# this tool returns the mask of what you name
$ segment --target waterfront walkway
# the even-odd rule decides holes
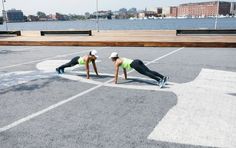
[[[176,36],[175,30],[117,30],[113,30],[105,31],[103,30],[99,32],[95,31],[92,32],[93,36],[75,35],[52,35],[40,36],[40,31],[22,31],[22,36],[0,36],[0,45],[26,46],[128,46],[132,47],[136,46],[143,47],[236,47],[236,35],[192,35]]]

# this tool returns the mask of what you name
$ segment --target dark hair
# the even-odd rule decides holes
[[[116,60],[115,61],[120,57],[113,57],[112,60]]]
[[[90,50],[89,55],[91,55],[92,50],[91,52]]]

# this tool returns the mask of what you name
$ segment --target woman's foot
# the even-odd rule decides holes
[[[60,69],[61,73],[64,73],[64,69]]]
[[[166,85],[164,83],[164,79],[161,79],[158,83],[159,87],[162,88],[164,87],[162,86]]]
[[[168,76],[164,76],[163,81],[164,79],[164,85],[168,82],[166,81],[170,78]]]
[[[57,73],[59,74],[63,74],[64,73],[64,69],[56,68]]]
[[[61,73],[59,68],[56,68],[56,71],[59,75]]]

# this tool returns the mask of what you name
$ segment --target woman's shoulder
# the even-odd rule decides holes
[[[81,57],[83,59],[87,61],[89,58],[89,56],[87,55],[85,55]]]
[[[86,55],[84,56],[84,60],[91,62],[91,61],[95,61],[96,59],[95,60],[92,56]]]
[[[121,58],[120,58],[116,60],[116,64],[119,65],[121,65],[123,63],[123,59]]]
[[[122,61],[125,60],[132,60],[132,59],[124,57],[122,57]]]

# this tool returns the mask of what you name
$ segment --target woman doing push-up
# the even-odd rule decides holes
[[[168,77],[162,75],[157,72],[151,70],[147,67],[144,64],[141,60],[137,59],[133,60],[125,58],[120,58],[116,52],[111,53],[111,54],[109,58],[112,59],[113,62],[115,67],[115,79],[114,81],[116,85],[117,83],[118,77],[119,67],[122,67],[124,72],[125,79],[127,79],[127,70],[134,69],[138,72],[153,79],[157,81],[157,83],[160,87],[161,89],[164,86],[167,81]]]
[[[89,63],[92,62],[96,75],[98,75],[97,69],[95,61],[96,60],[98,56],[97,55],[97,51],[95,50],[93,50],[89,52],[89,54],[82,57],[79,56],[75,57],[69,62],[60,66],[61,67],[56,68],[56,71],[60,74],[64,73],[64,70],[65,68],[74,66],[78,64],[81,65],[85,65],[87,75],[87,79],[91,78],[90,77],[89,72]]]

